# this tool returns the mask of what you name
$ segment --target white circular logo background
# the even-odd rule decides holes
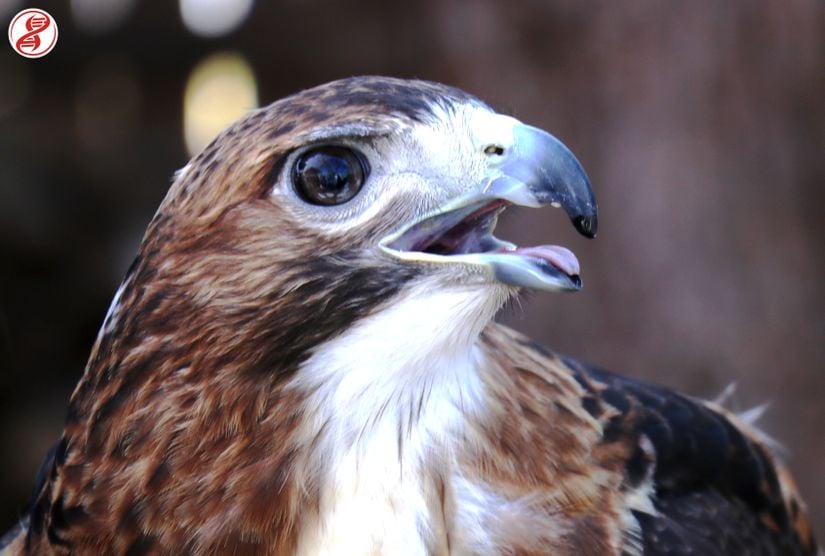
[[[19,55],[29,58],[39,58],[49,53],[56,44],[58,36],[58,30],[56,22],[52,16],[43,10],[35,8],[29,8],[17,13],[9,25],[8,34],[10,44]]]

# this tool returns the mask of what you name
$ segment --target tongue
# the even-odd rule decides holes
[[[544,260],[565,273],[569,276],[579,275],[580,271],[579,263],[573,252],[563,247],[554,245],[542,245],[531,247],[520,247],[515,249],[514,253],[519,255],[532,257]]]

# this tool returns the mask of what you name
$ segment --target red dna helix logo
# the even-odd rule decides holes
[[[33,8],[21,11],[14,17],[9,26],[9,42],[17,53],[28,58],[38,58],[44,56],[50,52],[56,44],[58,34],[57,25],[53,17],[43,10]]]
[[[16,41],[15,48],[18,50],[28,50],[30,53],[39,49],[41,45],[40,33],[50,26],[51,20],[39,14],[30,16],[25,23],[26,28],[29,32],[25,34]]]

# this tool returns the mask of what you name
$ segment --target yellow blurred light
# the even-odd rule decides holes
[[[221,131],[229,124],[242,116],[248,111],[258,106],[257,85],[253,71],[244,57],[235,53],[220,53],[211,56],[202,61],[194,68],[189,77],[184,96],[184,135],[187,149],[190,155],[194,155],[201,150]]]

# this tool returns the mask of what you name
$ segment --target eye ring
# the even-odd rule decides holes
[[[495,144],[491,144],[486,146],[483,151],[486,155],[495,156],[502,156],[505,151],[504,147]]]
[[[367,160],[362,153],[349,147],[337,145],[322,145],[306,150],[297,157],[292,169],[292,180],[296,191],[303,200],[311,204],[322,206],[340,205],[352,199],[361,190],[370,170]]]

